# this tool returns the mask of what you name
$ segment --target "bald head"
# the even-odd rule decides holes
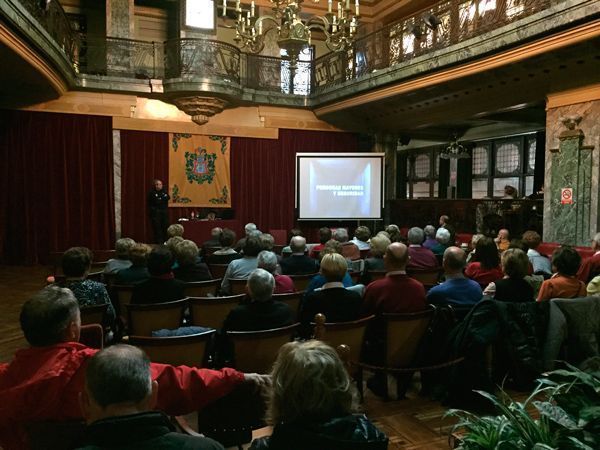
[[[385,254],[384,259],[385,266],[387,271],[401,270],[405,270],[406,266],[408,262],[408,249],[406,245],[402,243],[398,242],[394,242],[388,246]]]
[[[211,230],[211,237],[215,240],[219,240],[220,237],[223,230],[219,227],[216,227]]]
[[[306,240],[304,237],[300,236],[294,236],[290,241],[290,247],[293,253],[304,253],[306,248]]]
[[[445,250],[443,257],[443,263],[444,271],[448,274],[461,273],[464,268],[466,264],[466,255],[464,251],[458,247],[452,246]]]

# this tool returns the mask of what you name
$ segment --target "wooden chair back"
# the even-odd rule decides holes
[[[197,326],[209,327],[217,329],[222,327],[223,323],[229,312],[237,306],[244,297],[244,295],[236,295],[225,297],[192,297],[188,298],[188,302],[190,310],[192,325]]]
[[[429,309],[418,313],[398,314],[383,314],[382,316],[386,324],[386,358],[385,365],[388,367],[406,367],[413,363],[418,347],[433,317],[435,309],[432,307]]]
[[[245,278],[243,279],[231,278],[229,279],[230,291],[231,295],[237,295],[244,294],[246,293],[246,289],[247,279]]]
[[[79,342],[91,348],[102,349],[104,344],[104,329],[100,324],[96,323],[82,325],[80,329],[80,335]]]
[[[81,323],[82,325],[93,324],[103,324],[106,314],[109,305],[106,303],[102,304],[80,307]]]
[[[281,255],[282,251],[285,246],[286,245],[274,245],[273,248],[273,252],[277,255]]]
[[[272,298],[276,301],[281,301],[286,303],[289,305],[296,315],[295,317],[298,318],[299,316],[299,309],[301,300],[304,295],[304,290],[299,292],[288,293],[280,294],[274,294]]]
[[[228,265],[229,264],[208,264],[211,273],[214,279],[221,278],[221,280],[224,276],[226,272]]]
[[[152,362],[168,364],[175,366],[185,365],[191,367],[203,367],[206,357],[206,349],[210,340],[214,334],[216,330],[211,330],[200,333],[186,336],[164,337],[129,336],[129,344],[136,346],[144,350]]]
[[[289,275],[292,279],[294,283],[294,285],[297,291],[305,291],[310,283],[311,279],[318,273],[312,273],[314,274],[294,275]]]
[[[264,374],[269,373],[280,349],[284,344],[291,341],[295,335],[300,324],[297,323],[290,326],[268,330],[247,332],[233,331],[228,331],[227,334],[233,344],[235,365],[236,369],[243,372],[252,373],[260,373]]]
[[[408,276],[419,281],[426,286],[435,286],[439,281],[441,270],[438,266],[436,268],[425,270],[407,270]]]
[[[386,275],[386,270],[369,270],[368,273],[370,282],[377,281],[375,280],[383,279]]]
[[[130,335],[143,336],[151,336],[152,331],[163,329],[175,329],[181,326],[184,310],[187,305],[187,299],[183,299],[175,301],[153,304],[131,304],[127,305],[129,331]]]
[[[366,330],[369,323],[374,319],[374,315],[369,316],[355,321],[334,323],[326,323],[326,317],[322,314],[315,315],[315,326],[314,337],[325,342],[335,348],[341,345],[347,345],[350,349],[350,353],[348,359],[350,363],[357,363],[362,359],[360,358]]]
[[[217,246],[212,246],[210,247],[206,247],[202,250],[204,250],[204,256],[207,257],[211,255],[215,252],[221,249],[223,247]]]
[[[130,285],[116,285],[116,284],[112,286],[113,292],[115,292],[117,300],[117,308],[120,315],[124,320],[127,316],[127,307],[131,302],[134,286]]]
[[[349,272],[349,274],[351,278],[354,285],[359,284],[361,279],[361,275],[362,275],[360,271],[356,271],[352,272]]]
[[[217,292],[221,284],[222,279],[219,278],[206,281],[188,282],[185,285],[184,290],[186,297],[206,297],[212,295],[217,295]]]

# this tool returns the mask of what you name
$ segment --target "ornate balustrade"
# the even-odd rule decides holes
[[[200,80],[212,79],[213,85],[231,85],[235,93],[247,88],[251,94],[243,94],[246,101],[262,91],[262,98],[271,98],[272,93],[289,94],[292,83],[288,60],[243,53],[235,46],[219,41],[203,39],[176,39],[163,42],[149,42],[109,37],[97,37],[79,34],[71,29],[69,20],[57,0],[42,2],[38,0],[4,0],[27,11],[55,42],[73,69],[69,77],[78,76],[80,80],[94,76],[111,76],[134,80],[155,79],[176,80],[198,84]],[[466,42],[471,38],[492,39],[488,33],[564,2],[584,4],[582,0],[444,0],[425,10],[386,26],[358,39],[350,50],[327,54],[313,61],[299,62],[293,81],[293,94],[311,97],[310,103],[328,102],[337,84],[356,80],[356,89],[350,89],[348,94],[366,88],[358,83],[375,72],[404,65],[425,55],[435,56],[439,50],[466,47],[450,59],[455,62],[475,56]],[[554,8],[552,17],[559,18],[562,9]],[[427,60],[423,71],[436,65]],[[102,80],[96,78],[94,88],[101,87]],[[545,24],[544,32],[553,27]],[[491,50],[487,48],[478,52]]]
[[[315,86],[314,93],[318,93],[322,87],[358,78],[395,65],[428,53],[454,45],[517,21],[542,10],[559,1],[541,0],[444,0],[426,10],[390,24],[357,40],[351,50],[345,53],[329,53],[315,60]]]

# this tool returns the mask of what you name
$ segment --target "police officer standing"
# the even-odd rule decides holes
[[[166,233],[169,224],[168,215],[168,202],[170,198],[169,194],[163,189],[163,184],[161,180],[155,179],[153,182],[153,188],[148,195],[148,208],[153,230],[155,243],[162,244],[165,242],[167,234]]]

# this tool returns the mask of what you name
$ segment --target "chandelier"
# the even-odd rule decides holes
[[[256,13],[254,0],[252,0],[249,10],[242,10],[240,0],[236,0],[235,7],[235,23],[227,28],[234,28],[236,33],[235,41],[241,49],[247,48],[251,53],[259,53],[264,47],[266,33],[272,29],[276,30],[278,48],[285,50],[290,61],[290,86],[293,86],[293,79],[297,65],[299,55],[303,50],[311,45],[311,34],[316,31],[324,34],[327,47],[334,52],[346,50],[352,45],[357,31],[359,15],[359,0],[355,0],[353,12],[350,0],[338,1],[335,12],[332,0],[328,0],[328,12],[322,16],[313,16],[307,19],[301,18],[301,6],[304,0],[269,0],[272,5],[271,13],[259,16]],[[222,1],[222,17],[227,15],[227,0]],[[319,3],[319,0],[312,0],[313,3]]]
[[[441,150],[439,156],[442,159],[452,159],[450,158],[460,159],[471,158],[468,152],[464,146],[458,142],[456,134],[454,140],[450,142],[446,148]]]

